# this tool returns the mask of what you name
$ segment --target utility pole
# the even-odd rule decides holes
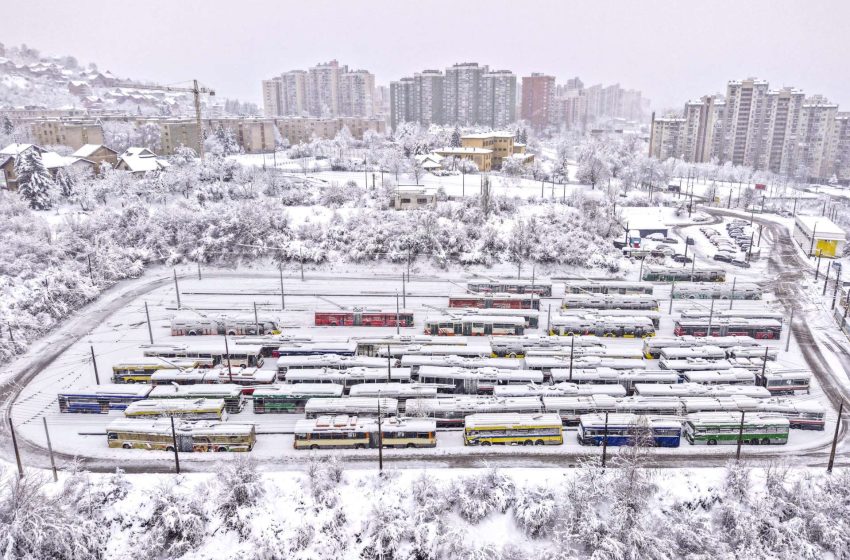
[[[639,281],[643,281],[643,276],[642,271],[643,273],[643,267],[645,259],[646,258],[641,258],[640,261],[639,277]]]
[[[51,465],[53,476],[54,482],[58,482],[58,474],[57,469],[55,463],[54,454],[46,420],[46,416],[42,416],[43,423],[45,432],[47,445],[50,457]]]
[[[789,350],[792,333],[794,314],[794,310],[792,306],[790,317],[788,324],[788,335],[786,341],[785,352],[788,352]]]
[[[88,266],[90,277],[90,281],[93,285],[94,284],[93,273],[93,271],[91,259],[91,255],[87,255],[88,262]]]
[[[668,312],[668,316],[672,314],[672,310],[675,291],[675,280],[672,281],[670,300]]]
[[[177,441],[176,437],[176,433],[173,414],[170,418],[172,437],[172,442],[174,454],[176,473],[180,475],[180,466],[179,461]]]
[[[730,297],[729,308],[729,310],[732,310],[734,300],[736,283],[736,278],[733,277],[732,289]]]
[[[304,280],[304,266],[303,255],[303,251],[300,247],[299,250],[299,255],[300,265],[301,279],[302,283]]]
[[[570,353],[569,372],[569,381],[572,382],[573,376],[573,367],[574,355],[574,351],[575,333],[571,337],[571,349]]]
[[[839,289],[841,282],[841,270],[842,270],[839,266],[837,269],[834,289],[831,307],[833,311],[835,308],[836,302],[838,295]],[[833,263],[834,268],[839,263]]]
[[[146,301],[144,303],[146,316],[147,324],[149,335],[150,344],[154,344],[153,339],[152,330],[149,312],[148,305]]]
[[[253,308],[255,319],[255,331],[256,335],[260,335],[260,329],[259,325],[257,309],[256,302],[253,302]]]
[[[178,311],[180,308],[181,310],[181,303],[179,287],[176,273],[176,269],[173,269],[173,275],[175,287],[177,302]]]
[[[711,331],[713,320],[714,304],[716,300],[712,297],[710,304],[710,313],[709,317],[707,335],[708,337],[712,336]]]
[[[551,333],[551,304],[548,305],[547,316],[547,328],[546,332],[548,337]]]
[[[95,355],[93,348],[93,345],[90,345],[91,354],[93,367],[94,369],[94,373],[97,385],[100,385],[97,365]]]
[[[740,421],[738,437],[737,441],[736,460],[739,461],[740,459],[742,442],[743,440],[743,432],[745,417],[745,412],[742,411],[741,414],[741,421]]]
[[[605,412],[604,428],[603,432],[602,453],[602,460],[601,465],[604,470],[606,464],[607,454],[608,432],[608,417],[609,413]]]
[[[396,319],[397,335],[400,335],[400,317],[399,300],[399,296],[397,291],[396,294],[396,308],[397,306],[396,315]]]
[[[833,439],[831,447],[830,456],[828,463],[827,469],[827,473],[831,473],[833,468],[836,450],[838,436],[839,434],[843,410],[843,402],[844,401],[840,402]]]
[[[402,273],[402,288],[403,306],[406,310],[407,309],[406,302],[406,286],[405,275],[406,274]]]
[[[762,237],[763,225],[764,224],[759,224],[759,234],[757,242],[757,246],[760,247],[760,242]]]
[[[391,348],[389,344],[387,344],[387,382],[391,382]]]
[[[286,301],[283,296],[283,264],[282,262],[278,268],[278,272],[280,272],[280,311],[286,311]]]
[[[233,382],[232,373],[232,368],[230,356],[229,352],[229,348],[226,330],[224,335],[225,349],[225,358],[227,361],[228,370],[229,378],[229,382],[231,383]]]
[[[821,248],[818,250],[817,259],[817,264],[816,268],[815,281],[817,281],[819,277],[819,270],[821,262],[822,252]]]
[[[197,264],[198,279],[199,281],[202,280],[201,266],[199,261]]]
[[[830,265],[827,265],[826,269],[824,285],[823,289],[822,296],[826,295],[828,280],[829,280],[829,274],[831,267]]]
[[[377,401],[378,401],[378,434],[379,468],[379,474],[382,474],[383,466],[383,456],[382,452],[383,448],[382,420],[381,402],[380,391]]]
[[[16,436],[11,416],[8,419],[12,441],[16,459],[19,476],[19,478],[24,478],[24,473],[20,454],[16,438]]]

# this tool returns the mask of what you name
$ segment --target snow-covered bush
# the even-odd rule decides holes
[[[516,492],[516,501],[513,507],[514,517],[518,525],[531,537],[538,537],[545,533],[553,524],[558,513],[557,500],[553,489],[541,486],[534,486],[529,488],[525,488]]]
[[[131,540],[131,555],[147,559],[175,558],[195,549],[202,543],[207,535],[207,523],[208,519],[203,500],[190,488],[186,488],[182,480],[164,482],[153,490],[148,508],[147,515],[141,520],[140,525]]]
[[[238,456],[235,460],[223,462],[218,470],[216,478],[216,497],[215,501],[218,505],[217,512],[227,527],[236,531],[243,538],[248,534],[252,512],[251,509],[255,507],[265,495],[264,483],[254,460],[249,457]]]

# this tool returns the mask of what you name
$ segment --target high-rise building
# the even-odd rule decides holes
[[[778,90],[768,91],[766,110],[766,124],[764,128],[764,147],[757,168],[780,174],[789,174],[792,170],[797,141],[796,136],[798,129],[802,106],[805,96],[803,92],[789,88]]]
[[[793,173],[796,177],[804,179],[815,178],[827,179],[832,175],[834,161],[829,161],[830,149],[830,144],[833,140],[833,135],[838,107],[821,96],[814,96],[803,102],[800,115],[800,121],[797,137],[797,152],[794,163],[795,167]]]
[[[532,73],[531,76],[523,76],[522,83],[521,118],[529,122],[534,129],[540,130],[550,125],[553,120],[555,92],[555,77],[539,73]]]
[[[479,97],[478,123],[496,129],[503,128],[516,121],[516,75],[507,70],[485,72],[481,79],[481,89]]]
[[[438,70],[424,70],[423,72],[414,74],[413,81],[413,101],[414,111],[413,120],[424,126],[429,126],[433,124],[440,124],[444,123],[443,104],[443,98],[444,78],[443,73]]]
[[[301,116],[307,111],[306,96],[307,72],[302,70],[292,70],[281,75],[282,85],[281,95],[282,99],[283,111],[282,115],[288,115]]]
[[[339,111],[342,116],[361,117],[372,117],[374,108],[375,82],[375,76],[366,70],[358,70],[339,73]]]
[[[471,125],[480,123],[481,90],[483,75],[489,71],[488,66],[480,66],[476,63],[460,63],[447,68],[445,72],[443,100],[443,111],[445,122],[451,124]]]
[[[390,126],[392,130],[396,130],[400,124],[407,122],[416,122],[416,113],[414,109],[414,78],[407,77],[390,83]]]
[[[846,182],[850,181],[850,112],[838,112],[836,115],[831,144],[831,159],[834,163],[834,168],[833,172],[835,176],[839,181]]]
[[[681,158],[683,154],[687,142],[685,132],[688,120],[682,117],[667,116],[654,119],[650,136],[650,154],[663,161],[669,158]]]
[[[262,80],[262,91],[264,115],[267,117],[271,117],[283,115],[282,80],[280,77]]]
[[[752,167],[758,166],[763,148],[768,86],[766,81],[750,78],[740,81],[730,81],[727,86],[726,101],[726,116],[724,128],[725,144],[724,160],[730,161],[735,165],[746,165]]]
[[[307,109],[312,116],[328,117],[339,115],[339,73],[348,71],[346,66],[340,66],[337,60],[332,61],[309,68],[306,86],[306,93]]]
[[[684,117],[686,121],[684,131],[685,137],[682,141],[682,155],[686,161],[697,162],[706,162],[710,161],[718,142],[718,137],[722,137],[722,122],[725,105],[716,95],[702,97],[699,101],[688,102],[685,106]]]

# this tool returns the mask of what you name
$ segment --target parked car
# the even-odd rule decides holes
[[[672,260],[679,263],[692,263],[693,259],[683,254],[677,254],[672,256]]]
[[[660,233],[653,233],[646,236],[644,237],[647,239],[655,241],[661,241],[664,239],[664,235]]]
[[[666,237],[661,240],[663,243],[672,244],[678,244],[678,239],[676,238],[670,237]]]
[[[730,264],[743,268],[750,268],[750,265],[747,261],[739,259],[731,259]]]
[[[713,260],[718,261],[729,263],[733,262],[732,261],[732,257],[730,255],[723,253],[718,253],[714,255]]]

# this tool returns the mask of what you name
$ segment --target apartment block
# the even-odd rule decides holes
[[[300,70],[293,70],[281,74],[282,91],[281,89],[282,105],[282,111],[281,115],[288,115],[301,116],[307,111],[306,91],[306,87],[308,75],[306,71]]]
[[[507,69],[483,73],[481,80],[481,90],[479,100],[479,114],[478,123],[494,129],[503,128],[516,121],[516,103],[517,88],[516,75]]]
[[[332,117],[339,115],[339,83],[340,73],[348,71],[346,66],[340,67],[337,60],[332,61],[309,68],[306,84],[306,94],[307,108],[310,115],[324,117]]]
[[[415,83],[413,78],[406,77],[390,83],[390,125],[393,130],[396,130],[400,124],[407,122],[417,122],[417,114],[414,108],[414,91]]]
[[[786,175],[793,172],[797,143],[797,135],[802,107],[805,97],[803,92],[790,88],[784,88],[780,90],[769,91],[767,95],[767,111],[764,141],[765,145],[761,159],[757,167],[774,173]]]
[[[460,63],[447,68],[445,72],[443,100],[443,111],[445,122],[449,124],[471,125],[481,123],[481,114],[480,116],[482,84],[484,74],[489,72],[489,68],[485,66],[480,66],[476,63]]]
[[[315,137],[320,138],[331,139],[346,126],[354,138],[361,139],[368,129],[381,134],[386,133],[386,122],[380,118],[343,117],[326,119],[314,117],[289,117],[285,118],[274,119],[273,123],[277,128],[282,138],[287,139],[290,144],[305,143],[309,142]]]
[[[829,160],[830,150],[838,107],[821,96],[814,96],[803,103],[800,116],[800,122],[797,139],[798,149],[795,161],[796,168],[794,172],[797,177],[828,179],[833,174],[834,162]]]
[[[423,72],[414,74],[413,79],[413,120],[426,127],[432,124],[442,124],[444,120],[444,107],[443,103],[444,89],[444,77],[442,72],[438,70],[424,70]]]
[[[282,92],[283,85],[281,77],[276,77],[262,81],[263,112],[266,117],[272,117],[279,116],[284,114],[284,108]]]
[[[522,78],[521,118],[529,122],[534,130],[540,130],[552,124],[554,113],[555,87],[555,77],[539,73],[533,73]]]
[[[350,117],[369,117],[373,116],[375,88],[375,76],[364,69],[339,73],[339,115]]]
[[[739,81],[730,81],[727,86],[726,101],[726,118],[724,130],[725,142],[725,149],[724,160],[730,161],[735,165],[746,165],[754,168],[758,166],[764,146],[764,129],[766,125],[768,82],[751,78]]]
[[[682,117],[674,117],[668,116],[654,119],[650,139],[650,154],[654,157],[663,161],[669,158],[681,158],[684,152],[686,143],[686,136],[685,132],[687,125],[687,119]]]
[[[831,158],[834,163],[834,174],[839,181],[846,182],[850,182],[850,112],[839,112],[836,115],[831,144]]]
[[[101,126],[94,120],[68,120],[46,119],[34,121],[30,125],[30,129],[36,143],[43,146],[58,145],[64,145],[76,150],[87,144],[103,144],[103,134]]]

